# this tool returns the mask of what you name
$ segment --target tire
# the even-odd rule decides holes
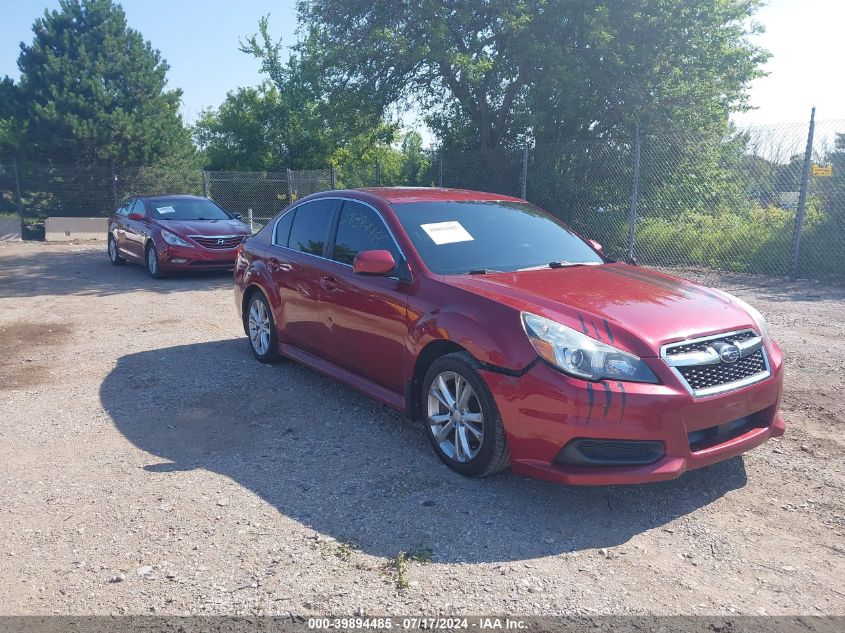
[[[156,248],[154,244],[150,242],[147,247],[145,253],[145,261],[147,270],[151,277],[158,279],[166,277],[166,273],[161,269]]]
[[[114,237],[109,233],[108,240],[108,254],[112,265],[119,266],[124,264],[125,260],[119,255]]]
[[[246,330],[251,351],[257,360],[263,363],[272,363],[278,360],[278,340],[272,313],[268,301],[261,291],[255,291],[250,297],[245,318]]]
[[[510,465],[510,458],[504,428],[499,411],[488,387],[478,371],[480,364],[467,352],[447,354],[436,360],[426,374],[421,395],[424,422],[429,440],[438,456],[449,468],[465,476],[474,477],[484,477],[502,471]],[[452,403],[463,406],[448,407],[441,379],[452,398]],[[455,402],[455,395],[463,396],[464,402]],[[467,385],[471,388],[471,393],[464,390]]]

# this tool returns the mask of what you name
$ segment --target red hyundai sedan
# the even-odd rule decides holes
[[[157,278],[164,277],[168,272],[190,270],[231,270],[235,263],[237,248],[245,237],[251,234],[249,225],[225,211],[210,199],[184,195],[130,198],[110,216],[108,226],[108,255],[114,266],[130,261],[145,265],[150,275]]]
[[[235,271],[235,298],[254,356],[266,363],[282,355],[342,381],[425,424],[433,449],[446,465],[464,475],[485,476],[510,466],[516,472],[556,482],[575,484],[617,484],[664,480],[739,454],[785,432],[780,406],[783,374],[781,353],[759,311],[727,293],[607,258],[597,243],[584,241],[552,216],[521,199],[463,190],[380,188],[319,193],[301,200],[241,245]]]

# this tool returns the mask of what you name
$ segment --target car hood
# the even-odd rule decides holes
[[[754,322],[744,309],[723,293],[688,281],[646,269],[619,263],[505,273],[451,276],[444,278],[449,284],[519,309],[552,319],[602,341],[644,357],[659,355],[660,346],[669,342],[747,327],[756,327]]]
[[[157,223],[162,228],[182,236],[195,235],[201,236],[216,237],[230,235],[250,235],[251,231],[248,225],[240,221],[232,219],[231,220],[158,220]]]

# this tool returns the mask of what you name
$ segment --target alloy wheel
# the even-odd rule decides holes
[[[271,323],[269,314],[264,302],[260,300],[256,300],[252,304],[250,308],[248,320],[248,325],[250,340],[254,350],[259,356],[263,356],[268,352],[270,345],[271,335],[270,331]]]
[[[113,238],[109,239],[108,246],[108,250],[111,261],[113,262],[117,261],[118,256],[115,242]]]
[[[458,373],[453,371],[444,371],[437,375],[432,382],[428,398],[428,420],[431,433],[440,449],[445,455],[459,463],[467,463],[477,456],[482,445],[484,428],[483,415],[478,397],[470,383]]]
[[[147,251],[147,255],[148,267],[150,272],[154,277],[158,272],[159,266],[156,249],[154,247],[150,247]]]

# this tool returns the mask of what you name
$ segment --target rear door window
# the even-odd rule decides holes
[[[297,207],[290,233],[288,245],[292,249],[311,254],[322,256],[329,231],[333,213],[337,201],[333,199],[319,199],[312,202],[305,203]]]

